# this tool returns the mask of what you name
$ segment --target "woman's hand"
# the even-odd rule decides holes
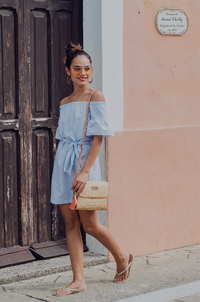
[[[81,171],[78,175],[72,182],[72,186],[73,194],[75,191],[77,196],[81,193],[82,193],[86,185],[88,180],[89,172],[99,152],[101,146],[102,140],[103,137],[100,135],[96,135],[98,136],[93,136],[93,140],[90,148],[84,165]]]
[[[75,191],[77,196],[81,193],[82,193],[87,183],[88,179],[89,173],[86,172],[82,170],[78,175],[72,182],[72,186],[73,194]]]

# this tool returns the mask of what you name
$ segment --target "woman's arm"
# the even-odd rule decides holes
[[[81,171],[75,179],[73,180],[71,189],[72,189],[74,193],[76,191],[78,196],[82,191],[83,191],[87,183],[90,170],[99,152],[102,142],[103,136],[99,135],[95,135],[94,134],[93,139],[87,158],[83,167]],[[94,102],[105,102],[105,100],[102,92],[98,90],[96,90],[93,94],[91,98],[91,101]]]
[[[76,192],[78,196],[84,189],[87,183],[90,170],[98,154],[102,143],[102,139],[103,137],[98,135],[94,135],[96,136],[93,136],[93,140],[90,148],[88,154],[87,158],[83,167],[81,171],[78,175],[72,182],[72,188],[73,192],[77,191]]]

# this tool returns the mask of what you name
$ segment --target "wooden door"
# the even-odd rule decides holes
[[[59,113],[59,103],[61,99],[70,93],[72,87],[67,85],[63,59],[65,55],[65,46],[71,41],[82,43],[82,0],[65,1],[61,0],[0,0],[0,227],[1,231],[0,240],[0,248],[7,248],[17,246],[29,246],[35,243],[42,243],[51,240],[55,241],[65,237],[58,207],[50,204],[50,187],[53,164],[56,148],[55,134]]]

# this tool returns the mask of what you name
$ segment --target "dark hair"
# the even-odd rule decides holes
[[[78,56],[83,55],[87,57],[89,60],[91,65],[92,63],[92,61],[90,55],[83,50],[81,45],[79,44],[74,44],[71,42],[67,45],[66,50],[66,55],[63,60],[65,65],[69,70],[73,59]]]

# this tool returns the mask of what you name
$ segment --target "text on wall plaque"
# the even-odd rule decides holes
[[[188,26],[188,18],[186,14],[183,10],[179,9],[168,9],[162,8],[164,9],[160,9],[156,16],[156,27],[158,31],[161,35],[172,35],[174,36],[179,35],[179,36],[184,34],[187,30]]]

